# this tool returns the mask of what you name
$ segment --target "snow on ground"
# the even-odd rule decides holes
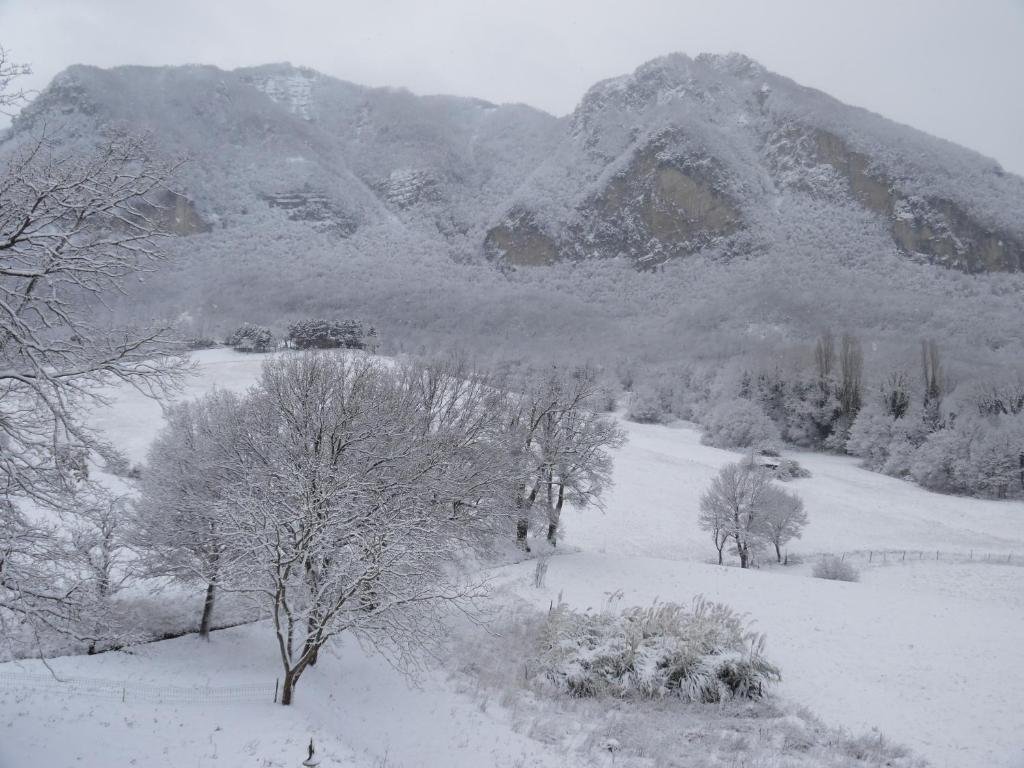
[[[574,551],[552,559],[545,590],[531,588],[532,563],[499,569],[502,581],[543,608],[560,592],[573,606],[601,608],[608,594],[622,590],[624,603],[644,605],[657,599],[687,602],[700,593],[749,613],[768,636],[768,655],[783,668],[782,694],[809,707],[831,724],[857,730],[873,726],[916,749],[938,768],[1019,768],[1024,765],[1024,665],[1019,647],[1024,635],[1024,568],[994,563],[914,560],[878,563],[854,556],[863,578],[857,584],[809,579],[810,564],[748,571],[708,564],[714,548],[695,524],[700,493],[721,466],[740,457],[699,443],[699,433],[690,427],[624,424],[631,440],[616,456],[615,479],[605,510],[566,511],[565,544]],[[516,733],[497,706],[484,712],[436,671],[416,690],[380,659],[369,657],[350,642],[301,680],[297,705],[290,711],[267,704],[132,704],[0,690],[0,768],[36,764],[62,766],[173,765],[220,766],[297,765],[312,734],[333,764],[405,766],[568,765],[568,757]],[[881,549],[1024,557],[1024,504],[946,497],[862,469],[850,458],[803,453],[793,454],[814,476],[787,484],[804,498],[811,522],[792,553]],[[278,674],[271,633],[261,626],[218,632],[209,647],[190,637],[138,648],[131,652],[56,660],[55,666],[80,675],[201,685],[270,680]],[[160,406],[133,392],[120,392],[114,407],[93,413],[93,422],[134,461],[141,461],[162,420]],[[210,350],[196,353],[199,375],[188,383],[181,397],[194,397],[216,386],[240,391],[254,382],[265,356]]]
[[[649,605],[655,600],[689,603],[696,594],[728,604],[756,619],[755,629],[768,635],[767,657],[783,669],[779,694],[804,704],[830,724],[860,731],[875,727],[893,740],[907,744],[940,768],[1020,768],[1024,763],[1024,665],[1020,664],[1019,644],[1024,635],[1024,611],[999,601],[973,592],[993,575],[1009,580],[1004,592],[1024,588],[1024,569],[981,565],[972,567],[984,577],[957,595],[905,588],[899,576],[908,572],[896,566],[868,574],[863,583],[854,584],[809,578],[788,578],[771,571],[749,571],[700,563],[580,552],[551,558],[544,590],[532,588],[533,567],[529,562],[508,568],[506,577],[520,595],[545,608],[559,595],[574,608],[601,610],[612,593],[622,591],[621,605]],[[928,564],[940,579],[947,577],[942,564]],[[929,585],[931,577],[923,573],[919,585]]]
[[[786,452],[811,471],[812,477],[791,481],[784,485],[804,498],[810,522],[801,539],[789,547],[794,552],[838,552],[866,549],[934,550],[1018,555],[1018,562],[1024,563],[1024,503],[980,500],[932,493],[908,482],[863,470],[854,458],[805,452]],[[604,513],[592,509],[568,512],[563,516],[570,543],[590,551],[690,560],[706,560],[715,554],[708,535],[696,526],[700,495],[723,465],[743,459],[741,454],[701,445],[699,431],[687,425],[659,426],[623,422],[630,440],[615,458],[615,487],[609,492]]]
[[[0,768],[26,768],[30,765],[93,768],[213,768],[298,766],[305,757],[309,738],[313,739],[324,768],[339,766],[366,768],[433,766],[464,768],[530,766],[553,768],[575,764],[512,729],[500,709],[485,713],[468,697],[458,695],[442,673],[428,673],[416,689],[379,657],[368,656],[353,641],[345,641],[300,680],[295,704],[288,709],[272,703],[158,703],[101,699],[9,690],[0,682]],[[279,667],[272,628],[263,623],[213,633],[209,645],[192,636],[134,648],[132,652],[56,659],[50,663],[58,675],[124,680],[155,685],[198,686],[273,682]],[[39,661],[0,665],[0,670],[47,674]]]

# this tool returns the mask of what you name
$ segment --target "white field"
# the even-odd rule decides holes
[[[787,485],[805,499],[811,523],[791,554],[867,550],[909,550],[906,562],[890,553],[882,565],[856,554],[862,581],[852,585],[809,578],[809,564],[746,571],[707,563],[715,551],[695,523],[699,494],[719,467],[737,456],[700,445],[698,432],[688,428],[625,424],[630,440],[616,458],[616,483],[603,513],[591,509],[567,514],[564,553],[552,560],[545,590],[532,588],[532,562],[498,569],[499,583],[544,608],[559,594],[578,608],[602,606],[609,594],[621,590],[623,604],[647,604],[656,599],[687,602],[699,593],[747,612],[768,636],[768,654],[784,671],[779,694],[806,705],[831,724],[859,731],[875,726],[892,739],[909,745],[938,768],[1022,768],[1024,755],[1024,567],[983,561],[985,555],[1024,561],[1024,505],[945,497],[861,469],[849,458],[809,454],[796,456],[814,475]],[[326,765],[387,766],[574,766],[567,754],[514,732],[509,714],[494,704],[485,712],[438,670],[413,689],[384,662],[349,643],[303,678],[292,710],[265,704],[151,704],[17,691],[0,683],[0,768],[31,766],[291,766],[300,764],[309,735],[315,736]],[[52,665],[63,674],[175,685],[223,685],[272,682],[278,673],[272,638],[266,628],[255,626],[218,632],[207,646],[190,637],[141,647],[130,653],[58,659]],[[139,462],[161,422],[160,407],[133,393],[123,393],[116,406],[93,415],[113,441]],[[262,358],[217,350],[198,353],[199,372],[184,396],[194,396],[215,386],[242,390],[256,379]],[[23,662],[0,670],[40,671],[38,662]]]

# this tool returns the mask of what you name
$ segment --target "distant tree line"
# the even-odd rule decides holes
[[[312,319],[295,322],[289,326],[282,342],[283,346],[290,349],[339,349],[375,350],[378,341],[376,329],[372,326],[365,328],[363,322],[356,320],[335,320]],[[225,343],[237,351],[260,353],[272,351],[279,346],[275,335],[269,328],[245,322],[225,339]]]

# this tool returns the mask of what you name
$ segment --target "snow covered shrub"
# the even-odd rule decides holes
[[[746,399],[735,399],[716,406],[711,412],[707,420],[707,429],[702,439],[706,444],[721,448],[776,447],[781,440],[779,430],[759,404]]]
[[[870,400],[856,418],[851,426],[845,448],[848,453],[861,458],[865,468],[875,471],[881,470],[889,457],[889,447],[894,438],[896,420],[882,409],[881,405]]]
[[[811,574],[816,578],[852,582],[859,581],[859,573],[853,565],[833,556],[827,556],[815,564]]]
[[[767,470],[774,479],[784,482],[811,477],[811,472],[794,459],[778,456],[778,452],[771,448],[760,451],[760,455],[743,459],[743,464],[747,466],[757,466]]]
[[[909,468],[913,479],[922,486],[931,490],[947,493],[957,493],[967,490],[963,482],[962,472],[967,462],[967,447],[962,430],[942,429],[931,434],[927,439],[915,452]]]
[[[657,392],[647,386],[636,390],[630,396],[626,416],[631,421],[641,423],[656,424],[666,420],[661,399]]]
[[[226,339],[226,343],[236,351],[262,353],[274,349],[274,337],[272,332],[264,327],[245,323],[237,329]]]
[[[220,344],[214,339],[202,337],[193,337],[185,340],[184,344],[188,350],[193,351],[215,348]]]
[[[544,678],[558,690],[579,698],[603,696],[653,698],[672,696],[694,702],[718,702],[733,698],[762,698],[770,684],[780,679],[780,671],[763,657],[764,637],[748,630],[742,617],[729,607],[697,597],[690,610],[673,602],[619,612],[580,613],[561,603],[551,609],[541,634],[537,663]]]

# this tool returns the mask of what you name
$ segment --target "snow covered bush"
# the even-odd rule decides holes
[[[630,396],[626,416],[630,421],[641,423],[654,424],[663,422],[666,416],[661,399],[656,391],[651,388],[643,387],[633,392]]]
[[[729,607],[697,597],[690,609],[671,603],[628,609],[624,612],[580,613],[561,603],[551,609],[541,633],[539,654],[536,660],[546,680],[558,690],[576,697],[658,698],[672,696],[694,702],[719,702],[733,698],[757,699],[764,696],[769,685],[780,679],[780,671],[763,657],[765,638],[748,630],[743,619]]]
[[[782,440],[778,429],[759,404],[746,399],[735,399],[720,404],[711,411],[707,420],[707,429],[702,439],[706,444],[721,448],[774,447]]]
[[[759,467],[769,472],[773,479],[783,482],[811,477],[811,472],[794,459],[778,456],[776,451],[767,449],[758,456],[748,457],[742,462],[746,466],[754,466]]]
[[[859,573],[853,565],[833,556],[827,556],[814,565],[812,573],[815,578],[853,582],[859,581]]]
[[[846,448],[847,452],[862,459],[864,467],[873,471],[880,471],[889,459],[889,448],[895,436],[897,420],[883,410],[882,406],[874,401],[870,401],[860,412],[850,428]]]

